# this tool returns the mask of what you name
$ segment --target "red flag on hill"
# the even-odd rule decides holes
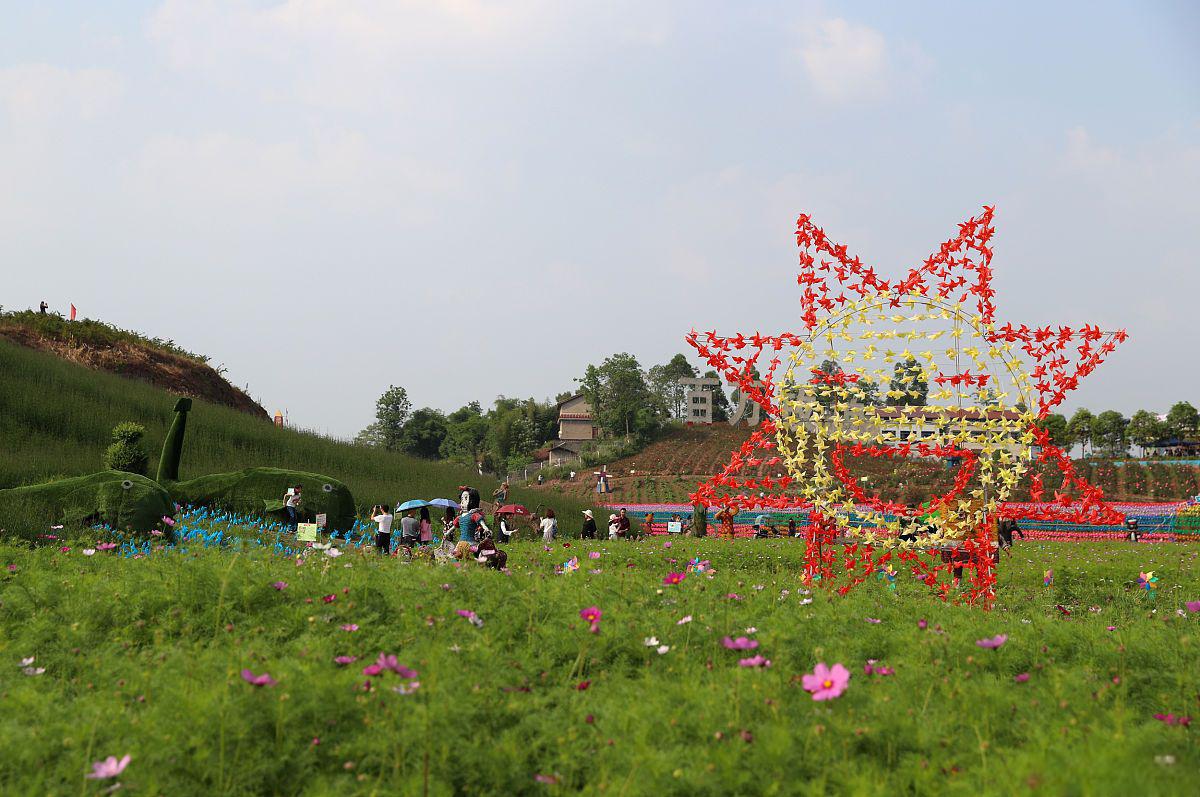
[[[69,317],[71,321],[76,320],[76,316],[77,312],[75,305],[71,303],[70,308],[70,313]]]

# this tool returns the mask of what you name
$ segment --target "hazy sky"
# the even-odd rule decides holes
[[[799,327],[794,218],[805,211],[885,276],[904,273],[986,203],[998,205],[995,267],[999,321],[1127,327],[1131,339],[1068,400],[1067,407],[1165,410],[1177,398],[1200,403],[1195,330],[1200,311],[1200,16],[1195,3],[611,3],[315,0],[0,4],[0,305],[76,304],[82,314],[167,338],[210,356],[271,410],[287,408],[294,423],[348,436],[371,420],[374,400],[390,382],[406,386],[415,406],[453,407],[501,395],[551,397],[609,353],[629,350],[647,367],[685,350],[689,328],[775,332]]]

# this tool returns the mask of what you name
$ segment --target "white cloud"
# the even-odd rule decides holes
[[[120,96],[123,87],[116,73],[101,69],[71,69],[41,63],[15,65],[0,70],[0,108],[16,128],[37,127],[64,120],[91,120]]]
[[[887,42],[880,32],[869,27],[853,24],[842,18],[832,18],[805,24],[801,28],[801,42],[797,53],[809,80],[818,93],[828,99],[841,102],[859,99],[869,99],[881,96],[888,84],[891,70],[891,59]]]

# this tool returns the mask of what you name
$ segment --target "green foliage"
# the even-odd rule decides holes
[[[913,579],[897,578],[894,593],[874,577],[846,596],[798,594],[803,545],[786,540],[734,542],[679,539],[666,551],[659,542],[578,544],[544,554],[539,540],[507,546],[512,577],[476,567],[437,568],[351,552],[337,560],[313,557],[302,566],[264,551],[193,550],[135,560],[78,551],[96,538],[79,538],[66,555],[54,548],[0,547],[0,560],[16,565],[0,579],[0,647],[9,654],[0,727],[0,790],[7,794],[99,794],[109,786],[82,778],[96,759],[130,754],[121,794],[544,794],[712,795],[787,794],[1194,794],[1200,755],[1192,730],[1156,721],[1155,712],[1193,715],[1200,679],[1196,666],[1196,615],[1174,616],[1184,599],[1200,594],[1200,577],[1181,547],[1023,543],[1001,566],[997,610],[986,612],[944,604]],[[796,681],[819,661],[846,665],[853,675],[842,697],[818,704]],[[416,694],[395,693],[400,677],[384,672],[364,692],[361,668],[388,652],[420,674]],[[716,574],[665,587],[660,578],[694,556],[711,562]],[[1131,584],[1138,571],[1153,570],[1161,578],[1155,600]],[[748,633],[761,644],[750,653],[726,650],[720,639]],[[278,680],[275,686],[253,687],[238,676],[243,667]],[[589,564],[571,575],[551,575],[569,553]],[[596,604],[604,613],[593,635],[578,611]],[[771,668],[742,669],[737,662],[755,652],[772,661]],[[862,673],[868,658],[896,671],[887,677]],[[1007,634],[1003,648],[982,651],[975,640]],[[16,664],[26,655],[45,673],[26,677]],[[455,612],[474,610],[485,625],[478,629]],[[670,649],[662,656],[642,641],[652,635]],[[1041,586],[1047,567],[1055,568],[1055,586]],[[1075,609],[1067,622],[1055,607],[1058,602]],[[534,782],[538,774],[558,779],[554,787]],[[473,744],[487,748],[472,758],[462,751]],[[338,668],[336,656],[358,659]]]
[[[404,388],[392,385],[376,402],[376,420],[361,432],[355,441],[361,444],[380,446],[390,451],[399,449],[404,426],[411,410],[411,403]]]
[[[618,437],[591,441],[583,444],[580,456],[583,464],[588,467],[593,467],[606,464],[635,454],[643,448],[640,441],[630,437]]]
[[[116,425],[112,432],[113,441],[106,450],[104,456],[104,465],[105,469],[130,472],[145,476],[148,470],[149,456],[142,441],[145,433],[145,427],[135,422],[126,421]]]
[[[416,411],[404,426],[400,435],[399,449],[405,453],[415,456],[430,459],[437,457],[448,432],[446,417],[438,410],[426,407]]]
[[[1093,427],[1096,418],[1087,408],[1079,408],[1072,416],[1068,424],[1068,432],[1072,441],[1081,445],[1085,451],[1093,444]]]
[[[143,345],[202,364],[207,363],[209,358],[186,350],[176,345],[174,341],[146,337],[138,333],[95,320],[81,318],[73,322],[56,313],[43,314],[30,310],[5,312],[0,307],[0,333],[5,328],[29,330],[39,337],[80,346],[85,345],[108,348],[120,343]]]
[[[329,476],[276,468],[260,467],[225,473],[213,474],[174,483],[170,488],[172,496],[185,505],[216,507],[236,513],[278,519],[283,517],[283,500],[287,489],[301,485],[301,517],[309,521],[318,514],[326,514],[329,529],[341,532],[351,528],[356,518],[354,499],[345,484]]]
[[[1092,437],[1093,443],[1099,446],[1108,456],[1115,456],[1125,453],[1128,445],[1126,431],[1129,421],[1119,411],[1109,410],[1101,413],[1097,416],[1092,426]]]
[[[1048,431],[1052,443],[1057,446],[1068,449],[1073,445],[1073,441],[1067,420],[1062,414],[1052,413],[1037,421],[1038,426]]]
[[[600,366],[589,365],[580,381],[581,391],[587,399],[600,426],[613,436],[648,436],[657,429],[666,413],[666,408],[650,388],[636,358],[628,353],[619,353],[606,358]]]
[[[1125,430],[1128,441],[1142,448],[1152,445],[1164,439],[1168,433],[1168,424],[1159,420],[1156,414],[1143,410],[1139,410],[1131,417]]]
[[[668,409],[671,418],[686,419],[685,399],[687,390],[677,380],[684,378],[695,378],[698,374],[696,368],[691,365],[684,354],[676,354],[668,363],[650,368],[647,377],[648,385],[661,404]]]
[[[1200,414],[1195,407],[1188,402],[1182,400],[1171,407],[1167,414],[1166,421],[1168,432],[1178,438],[1185,438],[1196,434],[1198,424],[1200,424]]]
[[[154,530],[163,530],[162,517],[175,515],[174,504],[166,491],[156,482],[134,473],[114,470],[108,470],[86,475],[69,478],[43,484],[0,490],[0,511],[18,513],[26,517],[35,517],[40,520],[39,529],[45,530],[49,525],[66,524],[77,528],[103,523],[113,528],[144,534]]]
[[[895,363],[893,376],[889,384],[889,393],[886,400],[887,406],[923,406],[927,403],[928,383],[924,371],[919,362],[914,357],[910,356],[903,361]]]

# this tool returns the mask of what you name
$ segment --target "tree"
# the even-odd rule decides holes
[[[1062,414],[1052,413],[1036,422],[1039,427],[1049,432],[1050,442],[1061,448],[1069,449],[1073,444],[1067,419]]]
[[[442,444],[447,436],[448,426],[445,416],[438,410],[426,407],[416,410],[404,425],[399,441],[399,449],[411,455],[429,459],[438,457]]]
[[[581,391],[587,399],[601,427],[615,435],[648,434],[655,430],[662,405],[651,390],[636,358],[628,353],[619,353],[606,358],[600,366],[589,365],[580,381]]]
[[[1092,429],[1093,441],[1101,446],[1103,450],[1111,456],[1125,453],[1127,449],[1126,428],[1129,422],[1119,411],[1110,410],[1103,412],[1096,416]]]
[[[411,403],[404,388],[393,385],[376,401],[376,420],[360,432],[354,442],[361,445],[377,445],[393,451],[398,447],[403,428],[411,410]]]
[[[879,385],[874,381],[867,378],[861,378],[855,383],[857,390],[857,401],[866,406],[879,406],[881,403],[879,396]],[[851,395],[853,398],[854,394],[852,391]]]
[[[121,422],[112,429],[112,444],[105,450],[104,465],[107,469],[129,472],[145,476],[148,470],[149,458],[142,442],[145,431],[143,426],[134,422]]]
[[[886,403],[890,406],[923,406],[927,403],[928,389],[928,383],[922,368],[916,359],[910,355],[904,361],[895,363],[894,374],[889,385],[889,391]]]
[[[1079,408],[1072,416],[1068,424],[1068,432],[1072,440],[1082,446],[1085,452],[1091,447],[1093,439],[1093,428],[1095,421],[1094,415],[1085,408]]]
[[[1129,441],[1143,449],[1143,453],[1146,448],[1165,439],[1169,433],[1168,424],[1158,419],[1157,415],[1145,410],[1139,410],[1133,414],[1128,423],[1125,433]]]
[[[447,415],[447,432],[440,448],[440,453],[443,458],[464,460],[473,464],[481,461],[489,428],[487,420],[483,416],[480,404],[475,400]]]
[[[695,378],[698,372],[687,360],[684,354],[676,354],[667,364],[652,367],[648,373],[648,381],[652,390],[674,418],[685,418],[687,408],[685,404],[687,389],[677,381],[682,378]]]
[[[1195,407],[1188,402],[1184,401],[1174,404],[1167,413],[1166,424],[1169,434],[1179,439],[1183,439],[1196,434],[1198,425],[1200,425],[1200,414]]]

